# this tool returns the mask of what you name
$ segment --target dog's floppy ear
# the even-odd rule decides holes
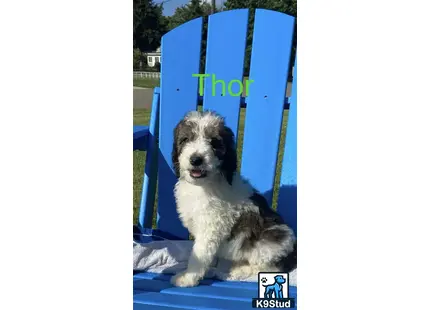
[[[228,183],[231,185],[232,183],[233,176],[237,169],[237,160],[236,147],[234,135],[233,131],[228,127],[224,125],[222,130],[221,130],[220,134],[222,138],[225,149],[225,153],[223,159],[221,167],[222,172]]]
[[[177,144],[178,139],[179,127],[181,126],[182,122],[182,121],[178,123],[174,130],[173,136],[174,136],[173,142],[172,155],[172,162],[175,173],[178,178],[179,178],[180,174],[179,157],[178,142]]]

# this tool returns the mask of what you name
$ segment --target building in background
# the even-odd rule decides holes
[[[145,54],[147,58],[147,63],[149,67],[154,67],[158,61],[158,63],[161,63],[161,51],[160,47],[156,49],[157,50],[153,52],[149,52]]]

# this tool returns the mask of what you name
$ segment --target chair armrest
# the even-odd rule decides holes
[[[133,126],[133,151],[137,150],[146,151],[148,146],[149,134],[149,128],[148,126],[136,125],[137,126]]]

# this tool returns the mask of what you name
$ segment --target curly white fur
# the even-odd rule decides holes
[[[174,276],[171,282],[177,286],[187,287],[197,285],[203,277],[216,257],[223,258],[234,262],[228,279],[235,280],[240,280],[262,271],[278,271],[279,267],[275,266],[274,262],[278,261],[287,254],[293,251],[295,239],[292,230],[284,224],[275,224],[264,228],[264,233],[270,234],[270,230],[276,230],[278,235],[285,233],[285,238],[275,242],[264,238],[256,239],[252,246],[244,246],[251,234],[246,230],[232,234],[239,221],[244,215],[258,218],[263,223],[259,208],[251,198],[255,192],[251,185],[233,171],[228,171],[232,177],[230,182],[220,167],[225,157],[215,155],[220,154],[222,150],[217,153],[211,142],[211,137],[217,137],[224,126],[223,119],[212,113],[204,113],[192,112],[183,121],[183,127],[178,126],[175,137],[175,146],[181,148],[174,153],[178,166],[179,178],[175,188],[175,194],[179,216],[184,226],[188,229],[195,239],[187,270]],[[204,160],[198,168],[208,174],[203,178],[193,178],[189,171],[196,168],[190,162],[190,157],[197,153]],[[178,139],[185,142],[181,144]]]

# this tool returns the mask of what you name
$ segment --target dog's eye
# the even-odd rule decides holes
[[[180,138],[179,144],[182,144],[188,141],[188,139],[189,138],[185,137],[181,139]]]
[[[218,149],[223,147],[222,141],[216,138],[212,138],[211,140],[211,144],[214,149]]]

